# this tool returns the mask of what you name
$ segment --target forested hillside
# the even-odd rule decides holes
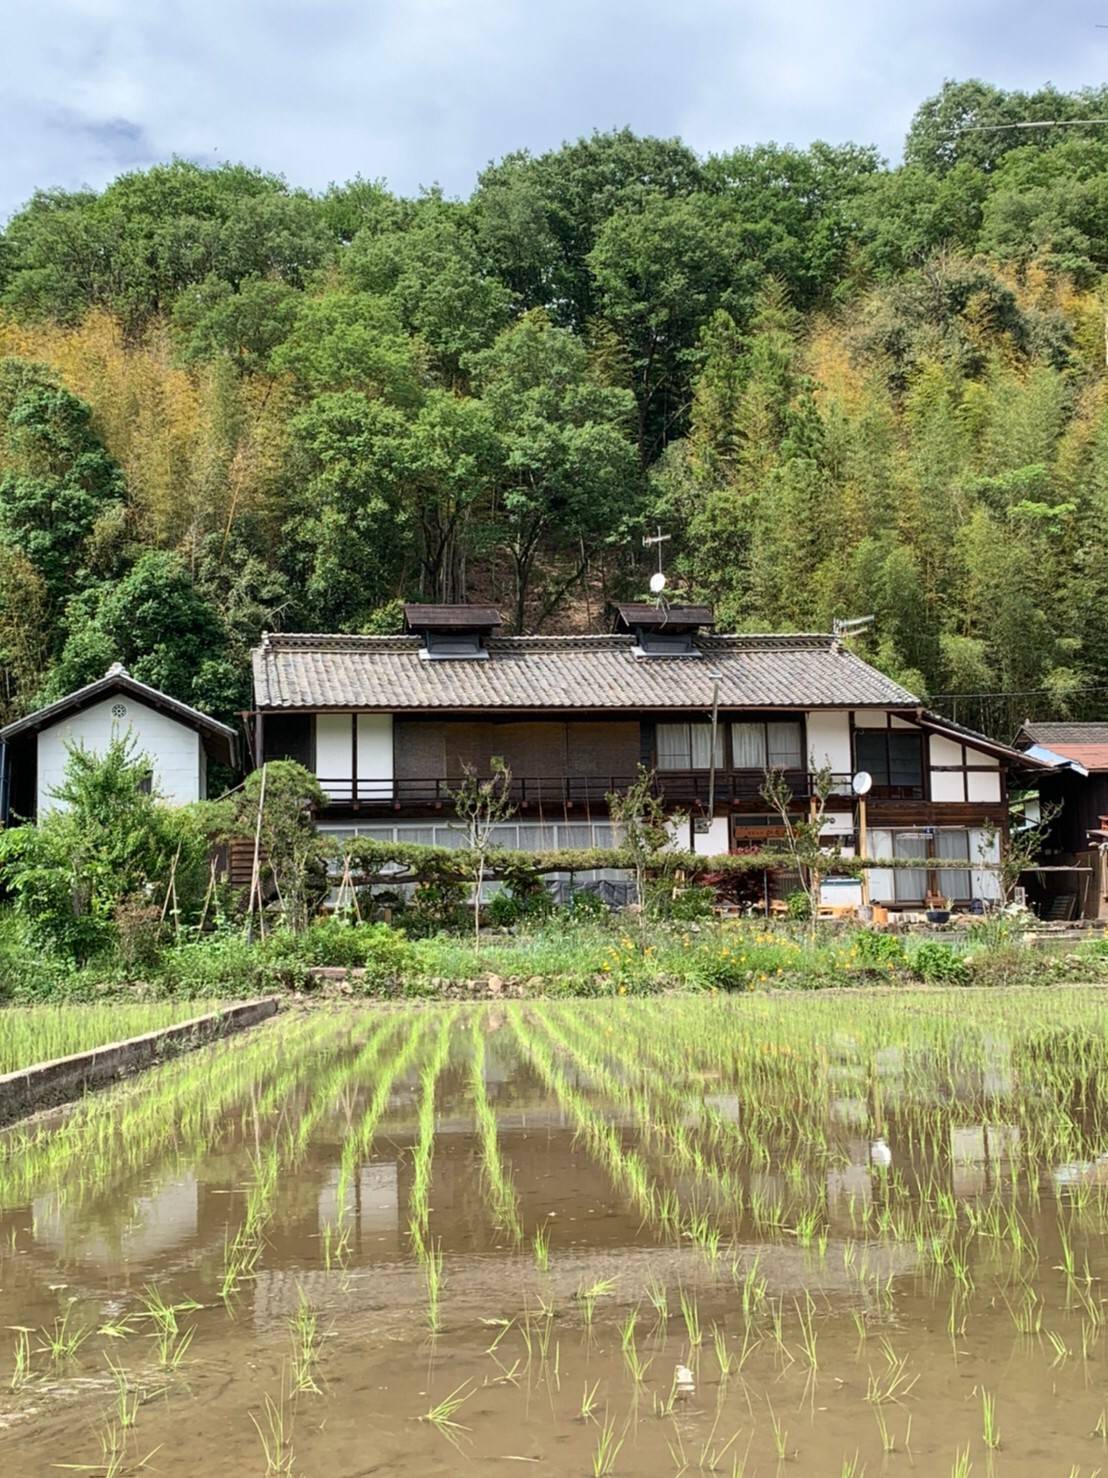
[[[262,629],[397,630],[400,599],[494,598],[517,631],[601,627],[605,598],[644,589],[643,532],[661,524],[674,586],[714,602],[724,630],[828,629],[833,616],[877,616],[858,648],[918,692],[1027,695],[957,713],[1002,728],[1023,711],[1092,714],[1108,705],[1108,423],[1104,275],[1108,268],[1108,126],[991,129],[981,125],[1108,117],[1108,92],[1011,94],[974,82],[948,85],[911,122],[903,164],[891,169],[867,146],[758,147],[701,159],[679,141],[599,134],[543,155],[509,154],[483,171],[469,199],[401,198],[366,178],[313,195],[242,165],[207,171],[184,161],[121,177],[100,193],[43,191],[10,221],[0,240],[0,717],[98,676],[118,658],[138,677],[224,717],[248,703],[246,651]]]

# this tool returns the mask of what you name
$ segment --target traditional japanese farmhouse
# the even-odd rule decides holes
[[[207,797],[208,762],[232,768],[236,763],[237,735],[230,727],[133,678],[120,664],[113,664],[104,677],[0,729],[0,821],[35,820],[54,806],[54,791],[63,779],[70,746],[79,745],[101,754],[113,738],[129,736],[137,753],[149,759],[151,786],[171,804],[183,804]]]
[[[836,778],[825,830],[849,854],[857,844],[858,812],[850,782],[860,770],[869,775],[867,856],[910,859],[919,866],[871,871],[871,898],[895,907],[917,907],[939,892],[964,905],[996,895],[995,875],[974,864],[996,859],[995,833],[1007,827],[1009,771],[1038,768],[1035,759],[932,714],[909,692],[826,635],[716,635],[709,607],[626,604],[616,607],[610,635],[501,636],[499,613],[492,607],[408,605],[405,635],[390,637],[301,634],[267,634],[253,654],[252,750],[255,763],[290,756],[315,772],[328,799],[320,825],[335,832],[447,845],[459,843],[451,795],[467,767],[486,775],[494,755],[510,766],[517,813],[498,833],[501,845],[530,849],[611,845],[613,832],[605,796],[628,787],[641,764],[652,770],[665,801],[689,816],[681,843],[705,854],[761,849],[780,829],[760,793],[768,768],[783,770],[799,811],[808,807],[813,771],[828,765]],[[938,871],[931,859],[967,859],[967,868]]]

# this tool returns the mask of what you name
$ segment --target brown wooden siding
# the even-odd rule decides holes
[[[638,760],[639,728],[637,721],[605,722],[562,722],[546,721],[497,723],[473,721],[396,721],[394,733],[395,773],[401,795],[404,781],[442,777],[459,780],[467,765],[483,775],[488,773],[492,757],[501,757],[517,778],[575,776],[627,776],[633,774]]]

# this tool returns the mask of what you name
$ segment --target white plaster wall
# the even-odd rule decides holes
[[[670,845],[674,850],[683,851],[693,850],[692,826],[691,819],[687,816],[680,820],[672,817],[667,819],[666,828],[670,837]]]
[[[968,800],[972,802],[999,802],[1001,798],[1000,793],[1000,777],[999,772],[989,773],[967,772],[967,781]]]
[[[78,744],[99,755],[105,752],[114,737],[133,736],[135,752],[146,756],[151,762],[155,789],[172,805],[188,804],[202,798],[203,752],[199,734],[188,726],[135,700],[131,695],[117,695],[64,718],[40,732],[37,742],[37,814],[41,816],[59,807],[51,792],[63,782],[68,755],[67,746]],[[118,706],[125,710],[119,717],[111,711]]]
[[[807,741],[809,756],[814,757],[816,769],[826,765],[836,774],[850,774],[853,770],[850,737],[849,714],[844,712],[809,711],[806,716]]]
[[[887,728],[887,715],[885,709],[859,709],[854,711],[854,721],[855,727],[866,728]]]
[[[729,818],[724,816],[711,818],[708,833],[698,833],[694,826],[692,839],[695,854],[715,856],[729,852]]]
[[[352,721],[350,713],[320,713],[316,715],[315,738],[315,768],[324,792],[330,796],[345,798],[349,796],[352,774]]]
[[[393,790],[393,719],[391,714],[359,714],[358,719],[358,761],[359,795],[390,798]]]
[[[393,720],[390,714],[360,714],[357,718],[357,764],[359,797],[391,797],[393,788]],[[352,713],[317,713],[315,737],[316,773],[326,794],[344,800],[350,796],[352,778],[353,742]]]
[[[962,771],[955,772],[949,771],[931,770],[931,799],[938,802],[964,802],[966,798],[964,792],[964,775]]]
[[[943,766],[959,766],[963,765],[962,745],[940,735],[932,734],[930,738],[930,761],[932,765]]]
[[[966,745],[967,763],[977,766],[986,766],[999,768],[1001,762],[997,756],[975,748],[970,745]]]

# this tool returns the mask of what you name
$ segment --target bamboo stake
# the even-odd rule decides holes
[[[259,913],[259,926],[260,934],[264,939],[264,923],[260,893],[260,843],[267,775],[267,767],[263,762],[255,833],[251,883],[248,907],[247,938],[252,941],[254,901],[257,894]]]

